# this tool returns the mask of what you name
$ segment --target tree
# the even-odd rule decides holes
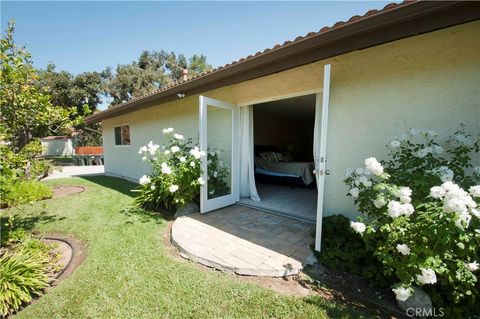
[[[118,65],[114,73],[111,67],[103,71],[102,75],[106,82],[105,89],[106,93],[112,98],[112,105],[126,102],[130,100],[153,92],[166,86],[177,82],[181,80],[183,76],[183,70],[188,70],[188,75],[197,75],[213,68],[207,62],[205,55],[193,55],[189,60],[182,54],[177,55],[173,52],[162,51],[143,51],[137,60],[129,64]]]
[[[37,71],[33,68],[30,53],[23,47],[17,46],[14,41],[14,22],[13,20],[8,23],[5,34],[1,36],[0,45],[0,53],[1,67],[0,86],[1,90],[0,101],[1,122],[6,126],[13,136],[12,141],[15,146],[20,149],[30,142],[33,136],[40,136],[46,134],[56,134],[63,132],[73,124],[71,116],[76,113],[75,109],[56,107],[50,101],[51,97],[36,84],[38,77]]]

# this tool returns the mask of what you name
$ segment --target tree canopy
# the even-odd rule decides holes
[[[1,74],[0,79],[0,123],[12,135],[12,143],[19,149],[23,148],[35,136],[42,136],[50,134],[62,134],[79,120],[75,116],[76,112],[75,108],[57,107],[52,104],[51,97],[38,83],[38,72],[32,67],[31,55],[26,49],[15,44],[14,37],[14,21],[10,21],[7,26],[5,34],[1,36],[0,45]]]
[[[211,69],[213,67],[207,63],[206,55],[194,55],[188,59],[182,54],[177,55],[173,52],[162,51],[143,51],[137,60],[129,64],[119,64],[114,72],[112,68],[107,68],[102,72],[105,80],[105,93],[112,98],[111,105],[122,103],[143,95],[151,93],[166,86],[181,80],[183,75],[183,70],[187,70],[189,75],[197,75]]]

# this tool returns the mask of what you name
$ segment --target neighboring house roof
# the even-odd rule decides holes
[[[417,1],[405,1],[399,4],[393,3],[386,6],[381,10],[371,10],[362,16],[354,16],[345,22],[338,22],[330,27],[325,27],[316,32],[311,32],[304,36],[300,36],[295,39],[246,57],[191,78],[171,85],[154,92],[115,106],[86,118],[86,122],[90,123],[178,99],[177,94],[192,95],[264,76],[349,52],[370,47],[408,37],[480,19],[480,2],[472,2],[449,1],[445,2]]]
[[[41,138],[42,141],[55,140],[67,140],[71,138],[72,137],[66,136],[49,136]]]

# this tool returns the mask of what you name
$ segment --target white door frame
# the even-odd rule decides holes
[[[200,95],[199,98],[199,113],[200,149],[207,154],[202,158],[201,163],[202,177],[205,182],[205,185],[201,186],[200,197],[200,212],[203,213],[231,205],[239,201],[239,132],[238,134],[239,126],[238,106]],[[232,135],[231,148],[232,146],[231,163],[230,167],[231,169],[231,190],[230,194],[208,200],[208,167],[207,163],[208,151],[208,136],[207,132],[208,122],[207,113],[208,105],[219,108],[230,110],[232,113]]]
[[[326,155],[327,147],[328,117],[329,111],[330,83],[330,76],[331,64],[324,65],[324,73],[323,92],[322,105],[320,105],[320,98],[319,94],[317,95],[316,106],[316,112],[319,112],[321,107],[321,118],[320,137],[318,141],[320,145],[316,145],[319,149],[318,158],[315,159],[316,172],[317,178],[317,187],[318,191],[317,206],[316,231],[315,242],[315,251],[321,251],[322,223],[324,203],[325,176],[329,174],[326,169],[327,153]]]

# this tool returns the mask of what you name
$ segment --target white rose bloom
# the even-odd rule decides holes
[[[415,157],[419,158],[423,158],[429,154],[430,152],[431,154],[432,149],[428,147],[426,148],[424,148],[419,150],[413,154]]]
[[[144,155],[142,158],[142,161],[146,161],[147,159],[146,155],[145,157]]]
[[[417,275],[417,278],[420,283],[424,285],[427,284],[435,284],[437,281],[436,275],[433,269],[428,268],[426,269],[421,269],[422,273],[421,275]]]
[[[434,145],[433,148],[433,152],[437,154],[442,154],[444,151],[443,147],[442,147],[438,145]]]
[[[181,163],[185,163],[186,162],[186,158],[182,156],[182,157],[179,158],[179,159]]]
[[[384,171],[383,167],[374,157],[370,157],[365,160],[365,164],[367,169],[375,175],[378,176],[382,175]]]
[[[480,185],[475,185],[477,186],[472,186],[469,188],[469,192],[471,196],[476,197],[480,197]]]
[[[401,196],[399,200],[400,200],[400,202],[404,204],[408,204],[411,203],[411,197],[407,196]]]
[[[168,175],[172,173],[171,168],[167,166],[161,168],[161,172],[164,174],[167,174]]]
[[[168,133],[168,129],[167,128],[163,128],[165,129],[162,129],[162,133],[164,134],[167,134]]]
[[[148,145],[147,143],[147,148],[151,155],[153,156],[155,153],[160,147],[159,145],[155,144],[153,144],[153,141],[149,141]]]
[[[211,151],[210,154],[211,156],[215,156],[216,154],[216,152],[215,151]]]
[[[409,255],[410,253],[411,252],[409,247],[405,244],[397,244],[396,249],[397,247],[397,251],[404,255]]]
[[[355,171],[356,174],[359,175],[363,175],[364,173],[364,169],[362,168],[357,168]]]
[[[404,134],[406,133],[402,134],[397,138],[397,139],[402,142],[405,141],[407,141],[409,138],[408,134]]]
[[[373,203],[376,208],[380,208],[385,206],[387,202],[385,198],[382,196],[378,196],[373,202]]]
[[[472,217],[471,216],[468,212],[462,212],[458,214],[457,213],[458,218],[455,222],[455,225],[459,228],[463,230],[463,229],[468,228],[470,222]]]
[[[365,224],[364,224],[360,222],[352,222],[351,220],[350,225],[353,230],[361,235],[365,232],[366,228]]]
[[[403,287],[399,287],[391,290],[396,294],[396,299],[400,301],[406,301],[411,295],[411,293],[409,289]]]
[[[467,210],[465,201],[461,198],[457,197],[448,198],[446,197],[443,208],[445,211],[450,212],[461,213],[466,211]]]
[[[352,177],[352,176],[354,172],[355,171],[351,168],[348,168],[345,172],[345,178],[349,178]]]
[[[440,199],[444,197],[446,193],[442,186],[435,186],[430,189],[430,196],[437,199]]]
[[[169,187],[169,191],[172,193],[176,192],[178,189],[179,188],[178,185],[172,185]]]
[[[359,184],[363,184],[366,188],[367,187],[371,186],[371,183],[366,176],[362,175],[363,176],[358,177],[358,180]],[[368,185],[370,186],[367,186]]]
[[[172,146],[171,148],[171,152],[174,153],[178,152],[179,150],[180,152],[180,148],[177,146]]]
[[[414,212],[414,208],[411,204],[407,203],[401,203],[397,201],[393,200],[388,203],[388,213],[390,217],[395,218],[396,218],[402,215],[410,216]]]
[[[195,167],[195,163],[193,160],[191,163],[190,161],[190,166],[193,167]]]
[[[194,148],[190,150],[190,154],[196,158],[196,159],[200,159],[201,157],[202,156],[200,151],[198,147],[197,146],[195,147]]]
[[[475,261],[471,263],[467,263],[466,266],[469,270],[473,272],[474,271],[478,270],[479,269],[479,265],[478,262]]]
[[[351,191],[349,191],[350,195],[354,198],[357,198],[359,194],[359,189],[355,187],[349,190]]]
[[[410,133],[412,136],[420,134],[422,132],[421,129],[420,129],[416,127],[412,127],[410,130]]]
[[[141,154],[145,152],[147,152],[148,149],[147,146],[142,146],[139,150],[139,152],[137,153]]]
[[[456,146],[471,146],[473,143],[471,139],[467,136],[460,133],[454,135],[452,139],[453,144]]]
[[[156,189],[155,185],[151,185],[150,188],[151,190],[155,190]]]
[[[431,130],[427,132],[426,135],[431,138],[433,138],[437,136],[438,135],[435,131]]]
[[[478,209],[472,208],[470,209],[470,213],[480,219],[480,211]]]
[[[184,139],[184,136],[180,134],[175,133],[174,136],[175,139],[182,140]]]
[[[151,181],[149,177],[145,175],[144,175],[139,179],[139,183],[142,185],[144,185],[150,183]]]
[[[201,177],[200,177],[196,180],[200,183],[199,184],[203,186],[205,183],[204,179]]]
[[[218,172],[216,171],[213,172],[213,177],[217,178],[216,177],[218,176]]]
[[[168,134],[169,133],[171,133],[175,130],[174,129],[170,127],[170,128],[167,129]]]
[[[168,155],[172,152],[169,150],[165,150],[164,153],[166,155]]]
[[[391,144],[389,144],[392,149],[393,149],[397,148],[401,146],[401,142],[397,140],[394,140],[389,143]]]

